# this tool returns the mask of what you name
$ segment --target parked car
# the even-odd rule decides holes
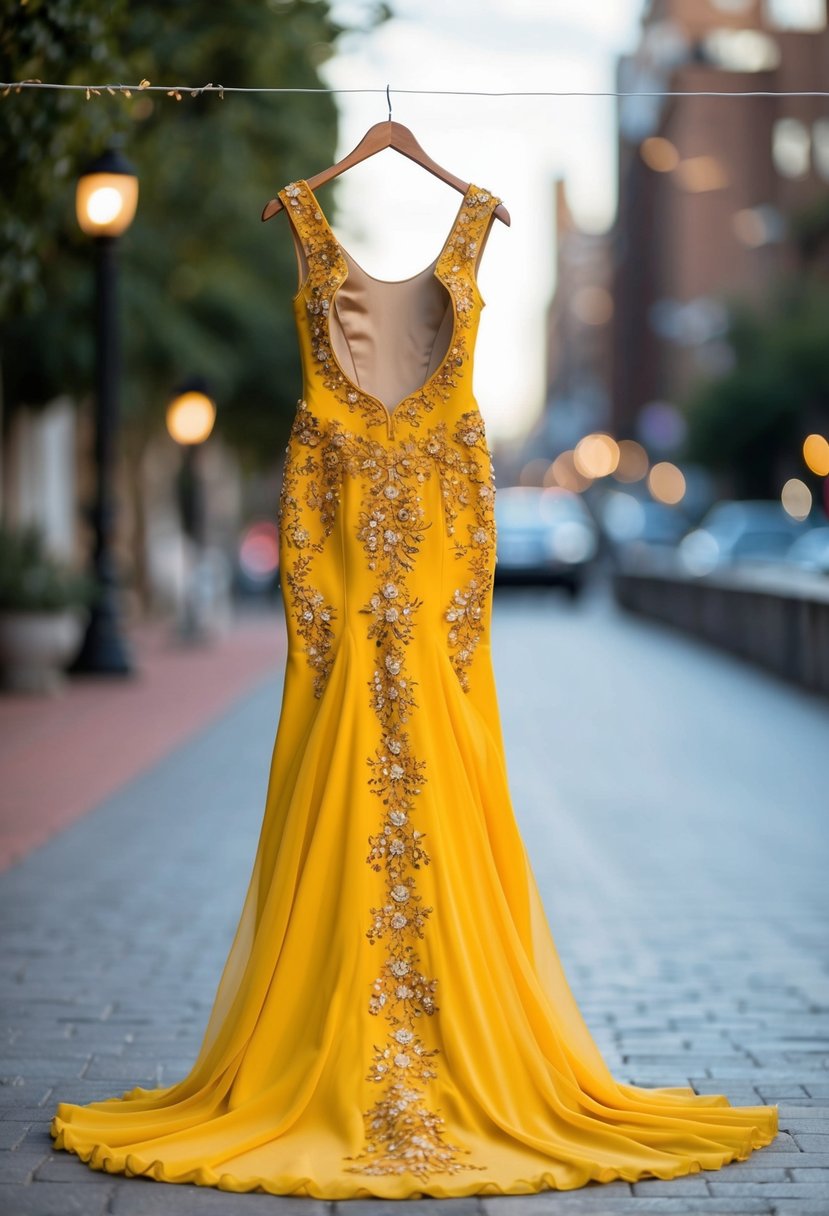
[[[677,545],[689,528],[689,519],[679,507],[644,498],[622,490],[611,490],[606,493],[599,509],[602,526],[615,556],[622,566],[645,564],[649,566],[664,566],[673,563]]]
[[[563,586],[573,598],[581,591],[587,571],[598,550],[598,534],[596,526],[583,501],[577,494],[559,487],[509,486],[498,490],[495,507],[497,538],[495,583],[543,583]]]
[[[779,562],[797,538],[810,532],[813,522],[792,519],[777,500],[748,500],[744,501],[726,501],[715,504],[702,520],[700,526],[692,531],[679,543],[678,554],[681,563],[691,574],[705,574],[719,568],[746,563],[774,564]]]
[[[811,529],[797,538],[785,553],[784,560],[786,564],[817,573],[829,575],[829,526],[818,526]]]

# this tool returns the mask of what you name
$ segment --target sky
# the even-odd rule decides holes
[[[565,177],[569,202],[582,228],[601,232],[612,223],[616,201],[616,100],[611,97],[468,97],[396,93],[397,89],[613,91],[617,56],[635,47],[644,0],[451,0],[391,0],[395,17],[369,34],[350,34],[340,40],[339,53],[322,66],[326,86],[342,89],[376,89],[380,92],[335,94],[341,118],[337,160],[352,151],[370,126],[389,117],[385,88],[390,84],[393,119],[409,127],[427,154],[457,176],[499,195],[510,214],[510,227],[495,220],[480,261],[479,286],[485,302],[475,357],[473,389],[492,441],[525,431],[540,412],[544,399],[545,313],[554,289],[554,178]],[[393,149],[385,149],[336,178],[338,209],[333,228],[340,241],[370,275],[388,280],[414,276],[435,258],[456,215],[461,197],[453,188]],[[333,0],[334,17],[344,23],[359,21],[366,8],[359,0]],[[328,166],[308,165],[307,178]]]

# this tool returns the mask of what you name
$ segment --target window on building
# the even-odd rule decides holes
[[[774,28],[807,31],[823,30],[827,22],[827,0],[765,0],[765,14],[767,23]]]
[[[781,58],[780,49],[774,38],[762,31],[750,29],[733,29],[724,28],[710,31],[702,40],[709,62],[724,70],[741,72],[768,71],[778,66]]]
[[[809,131],[802,122],[793,118],[782,118],[775,122],[772,134],[772,154],[775,167],[781,175],[791,178],[801,177],[809,173],[810,139]]]

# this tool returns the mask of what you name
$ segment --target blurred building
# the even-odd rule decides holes
[[[496,467],[503,482],[520,480],[522,469],[526,470],[525,479],[539,481],[543,466],[560,452],[572,447],[588,431],[610,425],[613,315],[611,241],[609,233],[590,233],[580,228],[569,206],[564,179],[556,178],[553,183],[555,242],[555,290],[546,316],[546,386],[544,410],[534,427],[513,446],[503,445],[496,455]]]
[[[556,290],[548,312],[547,327],[547,373],[549,410],[548,432],[557,450],[571,446],[587,431],[608,424],[610,407],[611,343],[613,308],[611,289],[611,244],[607,233],[589,233],[579,228],[568,205],[564,180],[556,179],[555,186],[556,259]]]
[[[775,272],[796,263],[796,251],[788,235],[788,217],[829,190],[829,98],[747,97],[735,101],[716,97],[620,97],[618,111],[619,210],[613,233],[613,334],[611,427],[617,435],[637,437],[652,449],[668,451],[681,439],[681,417],[676,410],[695,377],[728,368],[730,351],[723,339],[729,296],[762,297]],[[825,90],[829,81],[829,33],[825,0],[650,0],[643,15],[640,45],[618,63],[618,92],[719,90],[724,92]]]

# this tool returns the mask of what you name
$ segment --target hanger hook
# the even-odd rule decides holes
[[[390,95],[390,87],[387,82],[386,90],[388,107],[388,119],[391,124],[392,118],[392,109]]]

